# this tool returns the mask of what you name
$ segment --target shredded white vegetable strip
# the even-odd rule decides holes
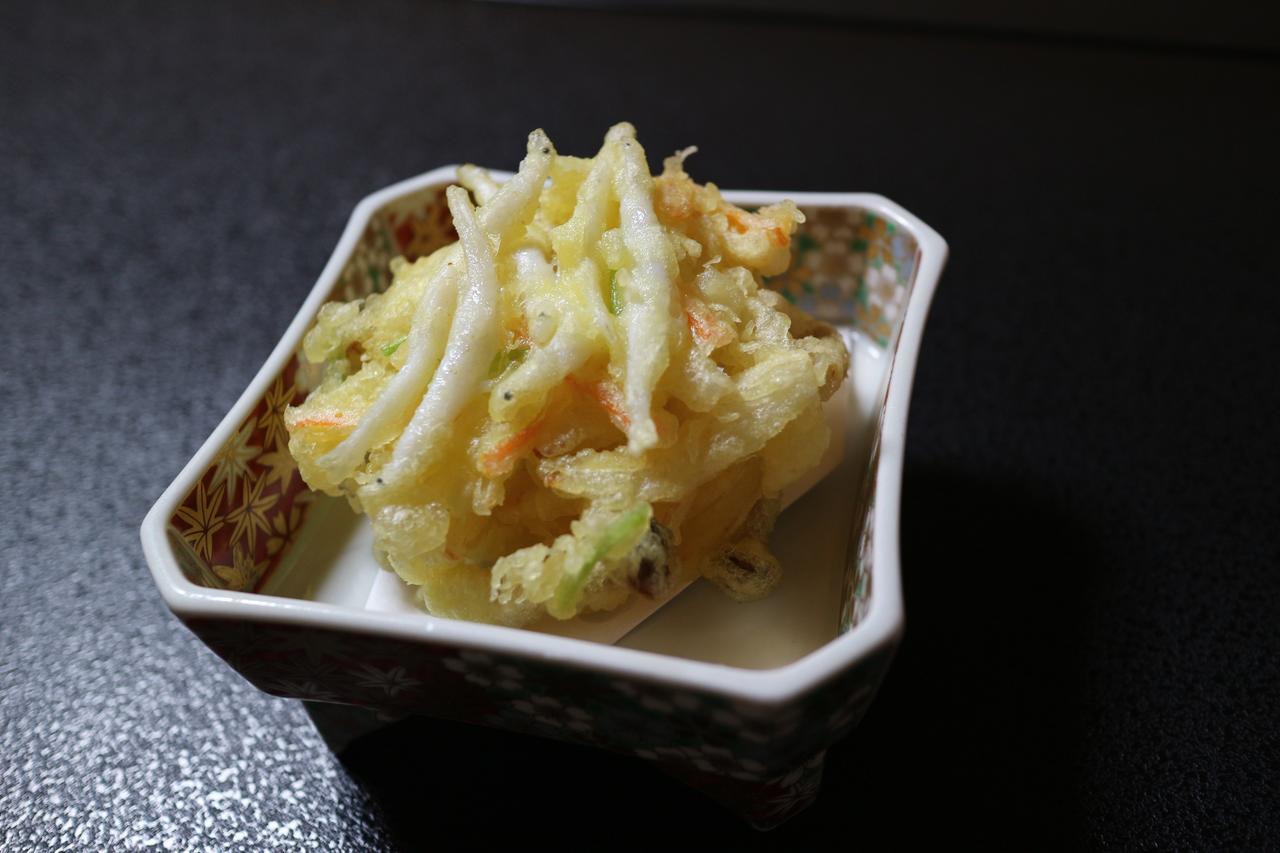
[[[487,170],[471,164],[466,164],[458,168],[458,179],[460,184],[471,192],[475,198],[477,205],[485,205],[496,195],[500,188],[500,184],[494,180]]]
[[[501,241],[507,238],[514,227],[530,218],[537,203],[540,191],[549,175],[555,152],[550,140],[542,130],[535,130],[528,138],[526,157],[522,160],[518,172],[486,203],[478,211],[479,227],[489,235]]]
[[[612,142],[606,140],[593,162],[592,167],[578,189],[575,206],[570,219],[555,229],[553,240],[555,254],[562,267],[573,268],[584,258],[589,247],[595,245],[603,231],[610,194],[614,162]]]
[[[644,154],[631,125],[622,123],[611,129],[607,138],[619,145],[620,167],[615,181],[620,207],[620,225],[624,243],[635,265],[617,275],[623,294],[622,318],[626,347],[624,406],[629,417],[628,450],[632,453],[641,453],[656,444],[658,437],[651,411],[653,391],[669,361],[671,330],[671,294],[675,291],[676,261],[667,236],[654,211],[652,197],[652,180]]]
[[[491,399],[491,413],[495,420],[509,420],[511,410],[516,409],[517,392],[508,390],[514,388],[534,389],[538,399],[520,401],[519,409],[540,408],[548,391],[585,362],[591,353],[590,340],[570,317],[563,322],[547,346],[534,349],[525,362],[499,385]]]
[[[621,356],[623,344],[616,331],[616,323],[602,297],[602,285],[605,281],[600,267],[588,253],[589,249],[597,244],[604,229],[613,186],[613,173],[617,160],[614,141],[607,138],[578,190],[574,210],[569,220],[557,228],[553,236],[554,251],[561,269],[560,278],[563,286],[574,291],[583,304],[587,305],[594,321],[595,329],[602,334],[614,358]]]
[[[336,482],[340,482],[362,465],[366,452],[397,436],[399,417],[413,407],[415,401],[421,397],[441,357],[457,294],[457,268],[451,258],[443,264],[428,283],[417,308],[407,340],[408,360],[391,380],[351,434],[317,462]]]
[[[426,467],[432,460],[433,450],[439,446],[439,432],[455,418],[474,390],[483,380],[489,363],[501,343],[497,309],[498,284],[492,248],[465,190],[459,187],[449,187],[446,196],[465,261],[465,288],[460,297],[444,355],[424,397],[396,445],[394,452],[381,477],[385,486],[392,487]]]
[[[519,288],[519,298],[523,301],[528,321],[530,334],[536,343],[546,343],[551,337],[560,317],[564,313],[562,295],[558,292],[556,271],[541,249],[535,246],[527,246],[514,251],[513,256],[516,266],[516,280],[512,286]]]
[[[553,299],[530,298],[530,310],[554,314],[556,329],[546,346],[534,347],[523,363],[500,381],[491,394],[489,405],[490,414],[496,421],[510,421],[517,411],[528,412],[540,409],[550,389],[583,364],[592,353],[590,331],[582,328],[572,309],[567,311]],[[518,276],[528,282],[538,282],[537,290],[555,292],[555,273],[541,252],[533,247],[518,250],[515,256]]]
[[[450,258],[428,285],[414,317],[408,341],[408,360],[363,418],[354,432],[318,461],[336,482],[345,479],[360,465],[369,450],[395,437],[400,416],[422,398],[446,348],[446,331],[450,346],[454,344],[454,333],[449,331],[457,288],[458,273],[454,259]],[[540,129],[529,135],[526,155],[517,174],[492,196],[479,213],[479,226],[487,236],[501,238],[531,212],[539,191],[549,172],[553,152],[550,141]],[[418,420],[425,401],[418,406],[410,425]]]

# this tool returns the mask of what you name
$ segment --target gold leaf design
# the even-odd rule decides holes
[[[267,543],[267,554],[273,557],[280,553],[290,542],[296,533],[301,520],[302,509],[296,498],[294,505],[287,511],[282,510],[271,519],[271,526]]]
[[[284,422],[284,413],[292,403],[296,387],[291,383],[286,389],[282,375],[269,388],[264,398],[266,410],[258,419],[258,426],[265,430],[264,447],[275,449],[286,447],[288,438]]]
[[[226,585],[230,589],[241,591],[251,590],[265,571],[268,565],[268,560],[254,561],[252,550],[246,550],[237,545],[233,550],[233,564],[229,566],[220,565],[213,567],[213,571]]]
[[[226,484],[229,491],[234,490],[240,478],[248,476],[248,464],[261,450],[248,442],[254,430],[254,423],[250,421],[234,434],[218,452],[214,459],[211,486]]]
[[[260,477],[251,482],[248,478],[244,480],[240,502],[227,514],[226,521],[233,526],[231,541],[234,545],[247,536],[249,550],[254,550],[256,543],[256,531],[261,530],[269,535],[271,528],[266,512],[277,502],[278,494],[262,496],[265,485],[265,477]]]
[[[203,481],[197,483],[195,506],[180,505],[174,516],[189,526],[182,533],[183,538],[191,545],[197,554],[207,561],[212,560],[213,536],[226,525],[225,519],[220,513],[223,500],[224,484],[219,484],[210,492],[206,491]]]
[[[266,487],[278,482],[282,483],[281,488],[286,488],[290,477],[296,469],[296,464],[292,456],[287,449],[279,449],[262,454],[256,461],[267,468],[263,476]]]

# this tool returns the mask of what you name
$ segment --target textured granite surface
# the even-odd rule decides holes
[[[0,397],[5,407],[0,468],[0,848],[27,849],[404,849],[508,833],[640,842],[706,832],[740,847],[798,844],[834,831],[871,845],[908,844],[941,827],[955,839],[1036,846],[1259,847],[1280,843],[1280,525],[1275,250],[1279,68],[1273,58],[1041,44],[751,20],[726,26],[708,18],[647,18],[453,4],[236,3],[208,5],[9,3],[0,8]],[[515,164],[525,131],[543,124],[564,151],[587,152],[618,117],[634,120],[654,155],[697,142],[696,175],[731,187],[880,190],[917,213],[947,237],[954,251],[927,334],[913,406],[904,511],[908,637],[880,698],[856,736],[831,752],[822,801],[776,833],[759,837],[644,765],[587,751],[459,726],[407,720],[356,743],[341,762],[328,752],[300,705],[253,691],[167,615],[144,567],[136,532],[143,513],[241,392],[315,279],[355,201],[372,189],[452,160]]]

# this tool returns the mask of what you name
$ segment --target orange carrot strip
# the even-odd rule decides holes
[[[543,422],[543,418],[538,418],[518,432],[497,444],[493,449],[483,454],[480,459],[481,472],[490,477],[496,476],[504,472],[507,462],[511,461],[514,457],[532,445]]]
[[[606,381],[595,383],[585,383],[571,376],[565,379],[573,388],[595,400],[608,415],[615,426],[625,433],[631,422],[629,416],[624,410],[621,392],[614,383]],[[665,420],[654,419],[660,437],[667,437],[670,431]]]
[[[695,299],[687,299],[685,315],[690,329],[695,338],[704,343],[710,343],[714,347],[722,346],[733,341],[734,336],[732,330],[710,311],[704,303]]]
[[[626,412],[620,391],[613,383],[601,382],[592,387],[592,393],[612,419],[625,431],[631,424],[629,416]]]
[[[294,421],[292,425],[294,429],[303,429],[316,427],[323,428],[338,428],[355,426],[352,422],[342,418],[315,416],[317,417],[305,418]]]
[[[526,320],[521,316],[518,321],[507,329],[512,336],[513,347],[524,346],[532,346],[533,341],[530,335]]]
[[[747,233],[749,226],[741,214],[736,208],[729,208],[726,212],[726,217],[730,225],[739,233]]]
[[[686,310],[686,318],[692,332],[698,339],[704,342],[709,341],[713,335],[713,330],[696,314],[691,310]]]
[[[772,244],[779,247],[789,246],[790,239],[781,226],[764,227],[769,220],[758,215],[745,212],[733,207],[728,207],[725,211],[726,218],[731,227],[740,234],[748,233],[753,227],[758,227],[763,230]]]
[[[608,382],[586,383],[571,376],[566,379],[576,390],[593,399],[604,409],[616,426],[625,431],[630,425],[630,419],[624,410],[621,395],[613,384]]]

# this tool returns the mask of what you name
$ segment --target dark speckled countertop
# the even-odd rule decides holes
[[[5,410],[0,463],[0,848],[11,849],[420,849],[494,834],[645,842],[706,833],[736,847],[791,846],[843,831],[856,843],[909,845],[939,826],[961,839],[1022,846],[1259,847],[1280,843],[1280,570],[1277,343],[1280,291],[1275,254],[1277,57],[741,18],[631,16],[450,3],[17,4],[0,9],[0,396]],[[510,166],[528,129],[543,124],[564,151],[589,151],[610,121],[632,119],[653,153],[698,143],[697,176],[733,187],[877,190],[899,201],[947,236],[953,252],[925,341],[912,410],[903,519],[909,633],[880,697],[857,734],[831,752],[822,800],[782,830],[759,836],[647,767],[624,758],[452,724],[408,719],[358,740],[336,759],[299,703],[260,695],[167,614],[143,561],[136,531],[144,513],[241,392],[313,283],[355,202],[369,191],[439,164],[467,159]]]

